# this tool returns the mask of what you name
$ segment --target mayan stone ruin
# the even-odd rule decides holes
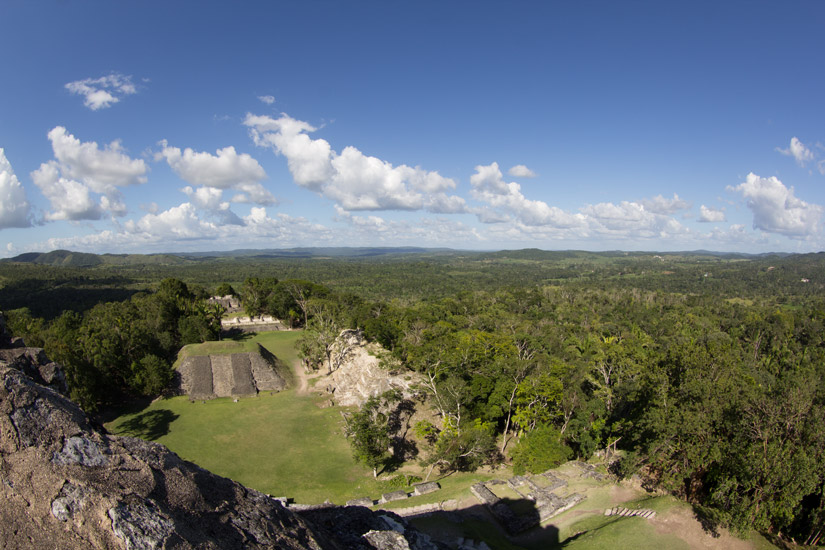
[[[193,356],[185,358],[179,368],[180,378],[180,392],[188,396],[193,400],[213,399],[219,397],[241,397],[252,396],[263,391],[281,391],[287,387],[287,381],[278,371],[278,359],[261,349],[262,353],[240,353],[223,355]]]

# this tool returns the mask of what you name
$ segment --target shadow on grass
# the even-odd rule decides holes
[[[459,510],[435,512],[419,517],[408,517],[418,529],[428,534],[433,538],[451,547],[460,539],[477,543],[484,540],[490,548],[505,550],[553,550],[561,548],[559,529],[553,525],[538,526],[539,513],[533,501],[526,499],[502,499],[495,505],[496,511],[480,504]],[[498,517],[502,511],[501,506],[505,506],[513,512],[512,519],[503,521]],[[512,531],[528,525],[534,525],[515,533]]]
[[[253,332],[246,332],[238,328],[230,328],[232,329],[222,330],[221,333],[221,340],[229,340],[237,342],[242,342],[247,341],[253,338],[257,333]]]
[[[706,508],[695,504],[692,508],[696,519],[701,525],[705,532],[714,538],[719,538],[720,536],[719,527],[722,523],[712,509]]]
[[[169,425],[180,416],[167,409],[158,409],[141,413],[120,424],[116,430],[122,434],[153,441],[169,433]]]

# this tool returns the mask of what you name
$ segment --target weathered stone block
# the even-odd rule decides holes
[[[418,496],[426,494],[431,493],[440,489],[440,485],[436,482],[423,482],[414,484],[413,483],[414,495]]]
[[[477,483],[472,485],[470,489],[471,493],[483,503],[489,506],[492,506],[501,499],[488,489],[484,483]]]
[[[407,499],[409,496],[406,491],[401,490],[383,494],[378,504]]]

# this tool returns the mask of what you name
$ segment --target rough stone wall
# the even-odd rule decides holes
[[[5,317],[0,311],[0,365],[5,365],[20,370],[38,383],[48,386],[61,393],[67,393],[67,387],[64,373],[61,367],[49,359],[42,348],[27,347],[21,338],[13,338],[7,329]]]
[[[304,521],[283,509],[280,503],[182,460],[161,446],[136,439],[111,436],[95,431],[79,408],[62,396],[34,383],[19,371],[0,366],[0,501],[0,536],[5,548],[269,548],[317,548],[334,547],[315,533]]]
[[[370,397],[379,395],[389,390],[399,389],[407,398],[414,393],[413,388],[419,381],[419,377],[414,373],[407,372],[400,374],[395,374],[383,367],[378,356],[384,351],[379,344],[368,343],[358,331],[347,330],[342,332],[339,340],[347,347],[346,358],[334,372],[316,383],[316,387],[325,388],[332,394],[335,404],[343,406],[361,406]]]

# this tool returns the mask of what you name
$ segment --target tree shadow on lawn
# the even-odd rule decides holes
[[[701,524],[703,530],[713,538],[719,538],[720,536],[719,528],[722,523],[716,512],[715,514],[712,509],[697,505],[693,505],[692,507],[695,519]]]
[[[251,339],[256,336],[257,332],[248,332],[244,331],[239,328],[229,328],[221,331],[221,335],[220,336],[221,340],[229,340],[237,342],[243,342]]]
[[[120,424],[117,429],[123,434],[147,440],[154,441],[169,433],[169,425],[180,416],[167,409],[156,409],[139,414]]]

